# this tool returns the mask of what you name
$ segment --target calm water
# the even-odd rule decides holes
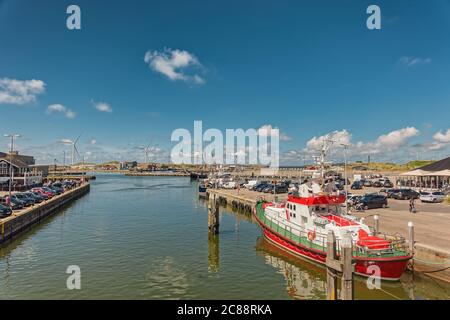
[[[78,200],[69,207],[0,248],[0,298],[7,299],[196,299],[323,299],[325,295],[325,272],[321,267],[294,259],[284,254],[264,241],[258,227],[249,216],[225,210],[221,213],[220,235],[209,240],[207,230],[207,213],[204,203],[196,198],[196,185],[185,178],[165,177],[127,177],[116,175],[98,175],[89,194]],[[387,299],[430,298],[449,299],[449,288],[428,279],[417,279],[413,282],[408,275],[401,283],[383,285],[382,290],[368,290],[361,279],[356,284],[356,298]],[[69,265],[78,265],[81,269],[81,290],[67,290],[66,285],[66,270]]]

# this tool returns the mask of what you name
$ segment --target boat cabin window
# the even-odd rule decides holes
[[[326,216],[331,214],[334,215],[339,215],[340,213],[338,206],[334,205],[316,205],[312,210],[312,212],[320,216]]]
[[[304,216],[301,216],[302,220],[303,225],[304,224],[307,224],[308,220],[308,218]]]

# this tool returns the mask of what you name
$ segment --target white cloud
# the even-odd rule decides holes
[[[422,65],[431,63],[432,62],[432,58],[411,57],[404,56],[399,59],[399,63],[406,66],[410,67],[418,65]]]
[[[187,68],[202,68],[202,66],[196,57],[187,51],[175,49],[175,50],[166,48],[164,51],[147,51],[144,58],[145,63],[154,71],[162,74],[173,81],[177,81],[177,80],[196,83],[197,84],[204,84],[205,80],[198,74],[189,74]]]
[[[450,145],[450,129],[448,129],[444,132],[440,131],[436,132],[433,136],[434,141],[430,143],[425,144],[425,145],[429,150],[433,150],[434,151],[443,149],[448,146]]]
[[[450,143],[450,129],[446,129],[448,130],[444,133],[443,133],[440,131],[436,133],[433,137],[437,142],[444,143]]]
[[[43,81],[39,80],[18,80],[6,78],[2,78],[0,81],[0,104],[12,104],[21,105],[35,101],[37,95],[42,94],[45,90],[46,85]]]
[[[91,145],[94,145],[98,142],[94,139],[92,139],[90,142]]]
[[[407,127],[402,129],[396,130],[384,135],[381,135],[377,140],[377,144],[378,144],[383,147],[387,147],[389,149],[396,148],[402,145],[406,142],[406,140],[419,134],[419,130],[413,127]]]
[[[63,113],[67,118],[71,119],[75,118],[76,115],[77,114],[68,108],[60,104],[52,104],[47,107],[47,113],[50,114],[55,112],[59,113]]]
[[[107,103],[103,102],[97,102],[99,103],[92,102],[94,106],[98,111],[102,112],[111,113],[113,111],[111,106]]]
[[[347,156],[351,159],[361,159],[361,156],[368,155],[373,155],[377,154],[379,159],[390,160],[398,160],[405,156],[403,147],[407,146],[408,139],[418,135],[419,131],[413,127],[406,127],[378,136],[374,141],[364,141],[353,142],[351,133],[346,130],[337,130],[321,136],[315,136],[307,141],[305,148],[298,150],[290,150],[283,153],[282,158],[283,162],[295,163],[299,164],[303,158],[310,162],[312,161],[313,155],[317,155],[322,146],[324,140],[330,140],[334,141],[331,147],[330,158],[337,157],[338,161],[343,161],[343,154],[342,149],[344,144],[348,146]],[[338,149],[342,150],[338,152],[334,152]]]
[[[334,141],[334,145],[339,147],[342,145],[340,144],[350,145],[351,143],[351,134],[346,130],[344,129],[340,131],[334,131],[325,135],[317,137],[315,136],[308,141],[306,145],[305,151],[311,151],[316,152],[321,149],[324,140],[329,140]]]

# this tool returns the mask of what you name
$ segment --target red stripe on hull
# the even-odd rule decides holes
[[[389,258],[365,258],[355,257],[355,273],[356,273],[362,276],[369,277],[373,275],[373,271],[369,272],[367,269],[371,266],[378,266],[381,272],[380,278],[384,280],[394,281],[398,281],[406,269],[408,261],[411,257],[409,256],[399,256],[401,257]],[[311,260],[325,266],[326,258],[326,253],[305,247],[295,243],[273,231],[263,224],[255,214],[256,219],[262,228],[264,235],[268,240],[284,250],[294,255]]]

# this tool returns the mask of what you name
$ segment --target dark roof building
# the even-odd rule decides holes
[[[450,170],[450,157],[438,161],[424,166],[417,169],[415,170],[431,171],[435,171]]]
[[[21,155],[16,151],[9,154],[0,153],[0,175],[9,175],[9,169],[10,165],[12,166],[15,174],[22,174],[26,172],[30,172],[32,167],[35,163],[34,157],[31,156]]]

